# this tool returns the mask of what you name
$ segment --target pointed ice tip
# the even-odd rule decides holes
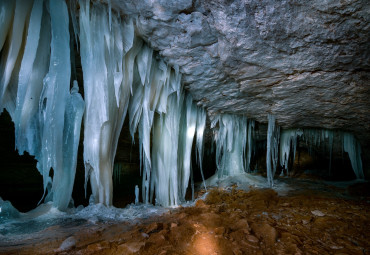
[[[73,86],[71,90],[71,94],[78,93],[79,92],[79,88],[78,83],[75,79],[73,82]]]

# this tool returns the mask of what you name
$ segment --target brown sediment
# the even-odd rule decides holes
[[[217,189],[212,189],[205,200],[198,200],[194,207],[179,207],[162,216],[145,220],[136,225],[127,223],[98,225],[93,228],[85,228],[72,234],[76,244],[68,250],[63,251],[57,250],[64,238],[35,243],[35,246],[21,246],[7,249],[7,253],[26,254],[52,253],[67,254],[198,254],[327,254],[370,254],[370,221],[369,217],[370,205],[366,200],[350,200],[324,196],[308,192],[287,196],[280,196],[272,189],[254,189],[248,192],[234,189],[228,191]]]

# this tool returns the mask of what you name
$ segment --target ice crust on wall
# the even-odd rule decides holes
[[[16,147],[21,155],[26,151],[35,157],[38,161],[37,168],[43,176],[45,195],[47,193],[46,201],[52,200],[55,207],[63,210],[67,208],[71,198],[77,158],[77,148],[80,136],[79,131],[84,110],[84,103],[76,85],[75,85],[70,95],[70,61],[69,20],[67,5],[63,0],[47,1],[41,0],[29,1],[25,0],[9,1],[5,0],[0,3],[1,16],[0,23],[2,34],[0,39],[1,47],[0,74],[1,72],[0,91],[1,109],[6,108],[13,120],[15,125]],[[53,177],[48,176],[53,168]]]

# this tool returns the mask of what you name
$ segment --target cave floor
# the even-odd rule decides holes
[[[306,188],[302,184],[300,189],[283,196],[271,189],[259,189],[251,188],[248,192],[234,188],[225,189],[213,188],[204,200],[198,199],[194,206],[172,208],[162,215],[149,217],[138,221],[82,223],[75,223],[51,226],[33,235],[27,239],[10,242],[0,241],[0,254],[160,254],[321,254],[370,254],[370,197],[359,196],[351,197],[347,193],[358,195],[364,186],[358,185],[350,190],[326,184],[326,192],[319,192],[311,187],[313,182],[307,182]],[[197,194],[202,196],[203,190]]]

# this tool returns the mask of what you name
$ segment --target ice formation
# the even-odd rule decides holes
[[[288,174],[288,163],[291,151],[291,147],[292,148],[293,156],[293,162],[294,162],[297,145],[297,140],[298,136],[302,136],[303,132],[302,130],[296,129],[290,129],[286,130],[281,130],[280,137],[280,164],[283,169],[285,169],[287,174]],[[283,175],[283,170],[282,173]]]
[[[227,114],[223,114],[216,117],[212,122],[211,127],[216,127],[217,122],[219,127],[214,129],[214,134],[216,145],[216,155],[217,173],[219,178],[226,176],[231,176],[239,174],[244,172],[248,167],[245,166],[245,155],[247,140],[247,127],[248,123],[246,117],[234,115]]]
[[[127,113],[132,138],[138,130],[139,136],[142,183],[141,197],[144,204],[152,202],[165,206],[176,205],[184,201],[190,183],[194,187],[192,167],[192,152],[194,152],[203,178],[203,139],[206,122],[206,111],[194,103],[190,95],[186,95],[182,88],[181,75],[177,66],[171,67],[142,40],[135,33],[135,18],[122,17],[111,9],[110,2],[106,5],[98,1],[79,0],[79,11],[74,0],[70,2],[71,26],[81,58],[83,75],[84,101],[78,91],[77,81],[71,87],[71,69],[74,65],[73,51],[70,47],[70,30],[68,9],[65,0],[1,0],[0,5],[0,75],[0,111],[6,108],[15,124],[16,148],[21,155],[26,151],[37,158],[37,167],[43,177],[45,201],[51,201],[59,210],[65,210],[70,204],[76,168],[81,122],[84,121],[84,158],[86,183],[90,180],[92,191],[91,202],[112,205],[113,174],[119,181],[121,168],[118,164],[113,172],[118,139]],[[220,114],[212,122],[216,145],[217,177],[232,176],[249,171],[253,148],[254,123],[243,116]],[[298,137],[303,135],[299,130],[283,130],[281,134],[273,116],[269,115],[266,158],[268,182],[272,187],[278,160],[280,136],[280,164],[286,167],[292,146],[294,156]],[[363,178],[360,147],[353,135],[343,133],[343,148],[348,153],[357,178]],[[303,138],[317,144],[327,138],[332,149],[333,133],[329,131],[309,131],[304,131]],[[139,188],[135,186],[135,202],[139,202]]]
[[[273,179],[276,171],[278,160],[280,131],[280,127],[275,124],[275,118],[274,116],[269,114],[268,117],[267,145],[266,164],[267,176],[267,180],[270,186],[273,186],[274,182],[274,180]]]
[[[251,161],[253,148],[254,140],[253,142],[255,124],[254,120],[249,120],[248,125],[248,131],[247,142],[248,140],[247,149],[247,159],[246,163],[247,165],[246,170],[247,172],[251,172],[251,165],[250,167]]]
[[[71,74],[70,65],[69,21],[68,10],[65,2],[61,0],[51,1],[36,0],[32,1],[19,0],[15,1],[5,1],[0,2],[0,8],[2,17],[0,25],[2,33],[1,38],[2,54],[0,62],[1,81],[0,86],[1,93],[0,98],[1,102],[0,109],[5,108],[11,116],[15,124],[16,147],[21,155],[26,150],[38,160],[37,168],[43,176],[45,195],[48,190],[46,201],[53,200],[54,205],[62,210],[66,208],[70,202],[74,179],[81,121],[84,110],[84,103],[79,93],[76,83],[70,94],[70,78]],[[53,169],[53,176],[49,177],[50,169]]]
[[[351,163],[354,172],[358,180],[359,179],[364,179],[364,175],[362,167],[361,152],[361,148],[359,143],[353,134],[347,133],[343,133],[343,146],[344,150],[348,153]]]
[[[90,1],[80,0],[80,38],[81,58],[84,77],[85,98],[86,104],[84,140],[84,158],[87,178],[90,177],[95,202],[111,205],[112,201],[112,179],[113,163],[119,136],[127,111],[129,115],[130,132],[133,138],[136,131],[139,131],[140,154],[142,174],[142,199],[144,203],[152,202],[155,193],[156,203],[166,206],[176,205],[185,200],[185,195],[191,173],[191,154],[194,137],[197,132],[197,144],[200,163],[202,155],[203,132],[205,127],[205,112],[195,105],[189,95],[185,97],[181,83],[181,75],[177,68],[170,67],[161,59],[139,38],[134,35],[134,20],[123,20],[106,6],[97,2],[90,6]],[[151,134],[153,130],[153,136],[151,149]],[[198,122],[198,111],[200,116]]]

